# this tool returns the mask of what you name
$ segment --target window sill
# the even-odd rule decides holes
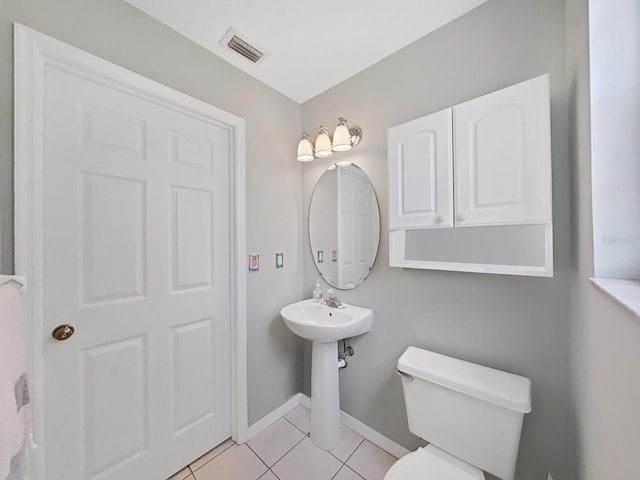
[[[640,280],[605,278],[592,278],[589,279],[593,285],[617,303],[624,307],[627,311],[640,318]]]

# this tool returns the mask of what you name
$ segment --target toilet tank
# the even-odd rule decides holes
[[[409,347],[399,359],[397,366],[402,378],[409,428],[414,434],[455,456],[504,480],[513,480],[514,476],[524,414],[531,411],[531,381],[527,378],[414,347]]]

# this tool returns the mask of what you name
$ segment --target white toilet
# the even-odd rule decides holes
[[[411,432],[429,442],[427,446],[408,454],[397,461],[386,474],[385,480],[470,480],[485,479],[483,470],[505,480],[513,480],[514,476],[524,414],[531,411],[531,383],[528,378],[467,362],[410,346],[400,358],[397,365],[398,371],[402,378],[409,428]]]

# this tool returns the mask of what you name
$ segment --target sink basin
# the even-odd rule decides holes
[[[291,304],[282,308],[280,313],[287,326],[292,332],[301,337],[316,342],[331,342],[367,333],[372,328],[373,311],[369,309],[342,303],[345,308],[341,309],[325,306],[312,299]]]
[[[280,313],[285,323],[292,332],[301,337],[312,341],[311,380],[311,415],[310,438],[317,447],[330,451],[339,444],[341,437],[341,429],[339,399],[339,386],[338,369],[347,366],[339,364],[337,341],[366,333],[371,330],[373,319],[373,310],[342,303],[345,308],[339,309],[320,304],[317,300],[310,299],[291,304],[282,308]]]

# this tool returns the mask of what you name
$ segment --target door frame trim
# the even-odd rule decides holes
[[[28,278],[28,286],[23,296],[23,308],[30,375],[34,436],[38,448],[31,457],[32,478],[44,480],[44,354],[44,323],[43,258],[44,236],[43,223],[44,127],[45,73],[48,68],[55,68],[125,91],[135,90],[141,98],[203,120],[216,123],[229,131],[230,139],[229,191],[230,199],[230,317],[231,349],[231,436],[238,444],[248,440],[247,337],[246,305],[247,283],[245,263],[246,255],[246,213],[245,120],[211,105],[20,24],[14,23],[14,129],[15,273]]]

